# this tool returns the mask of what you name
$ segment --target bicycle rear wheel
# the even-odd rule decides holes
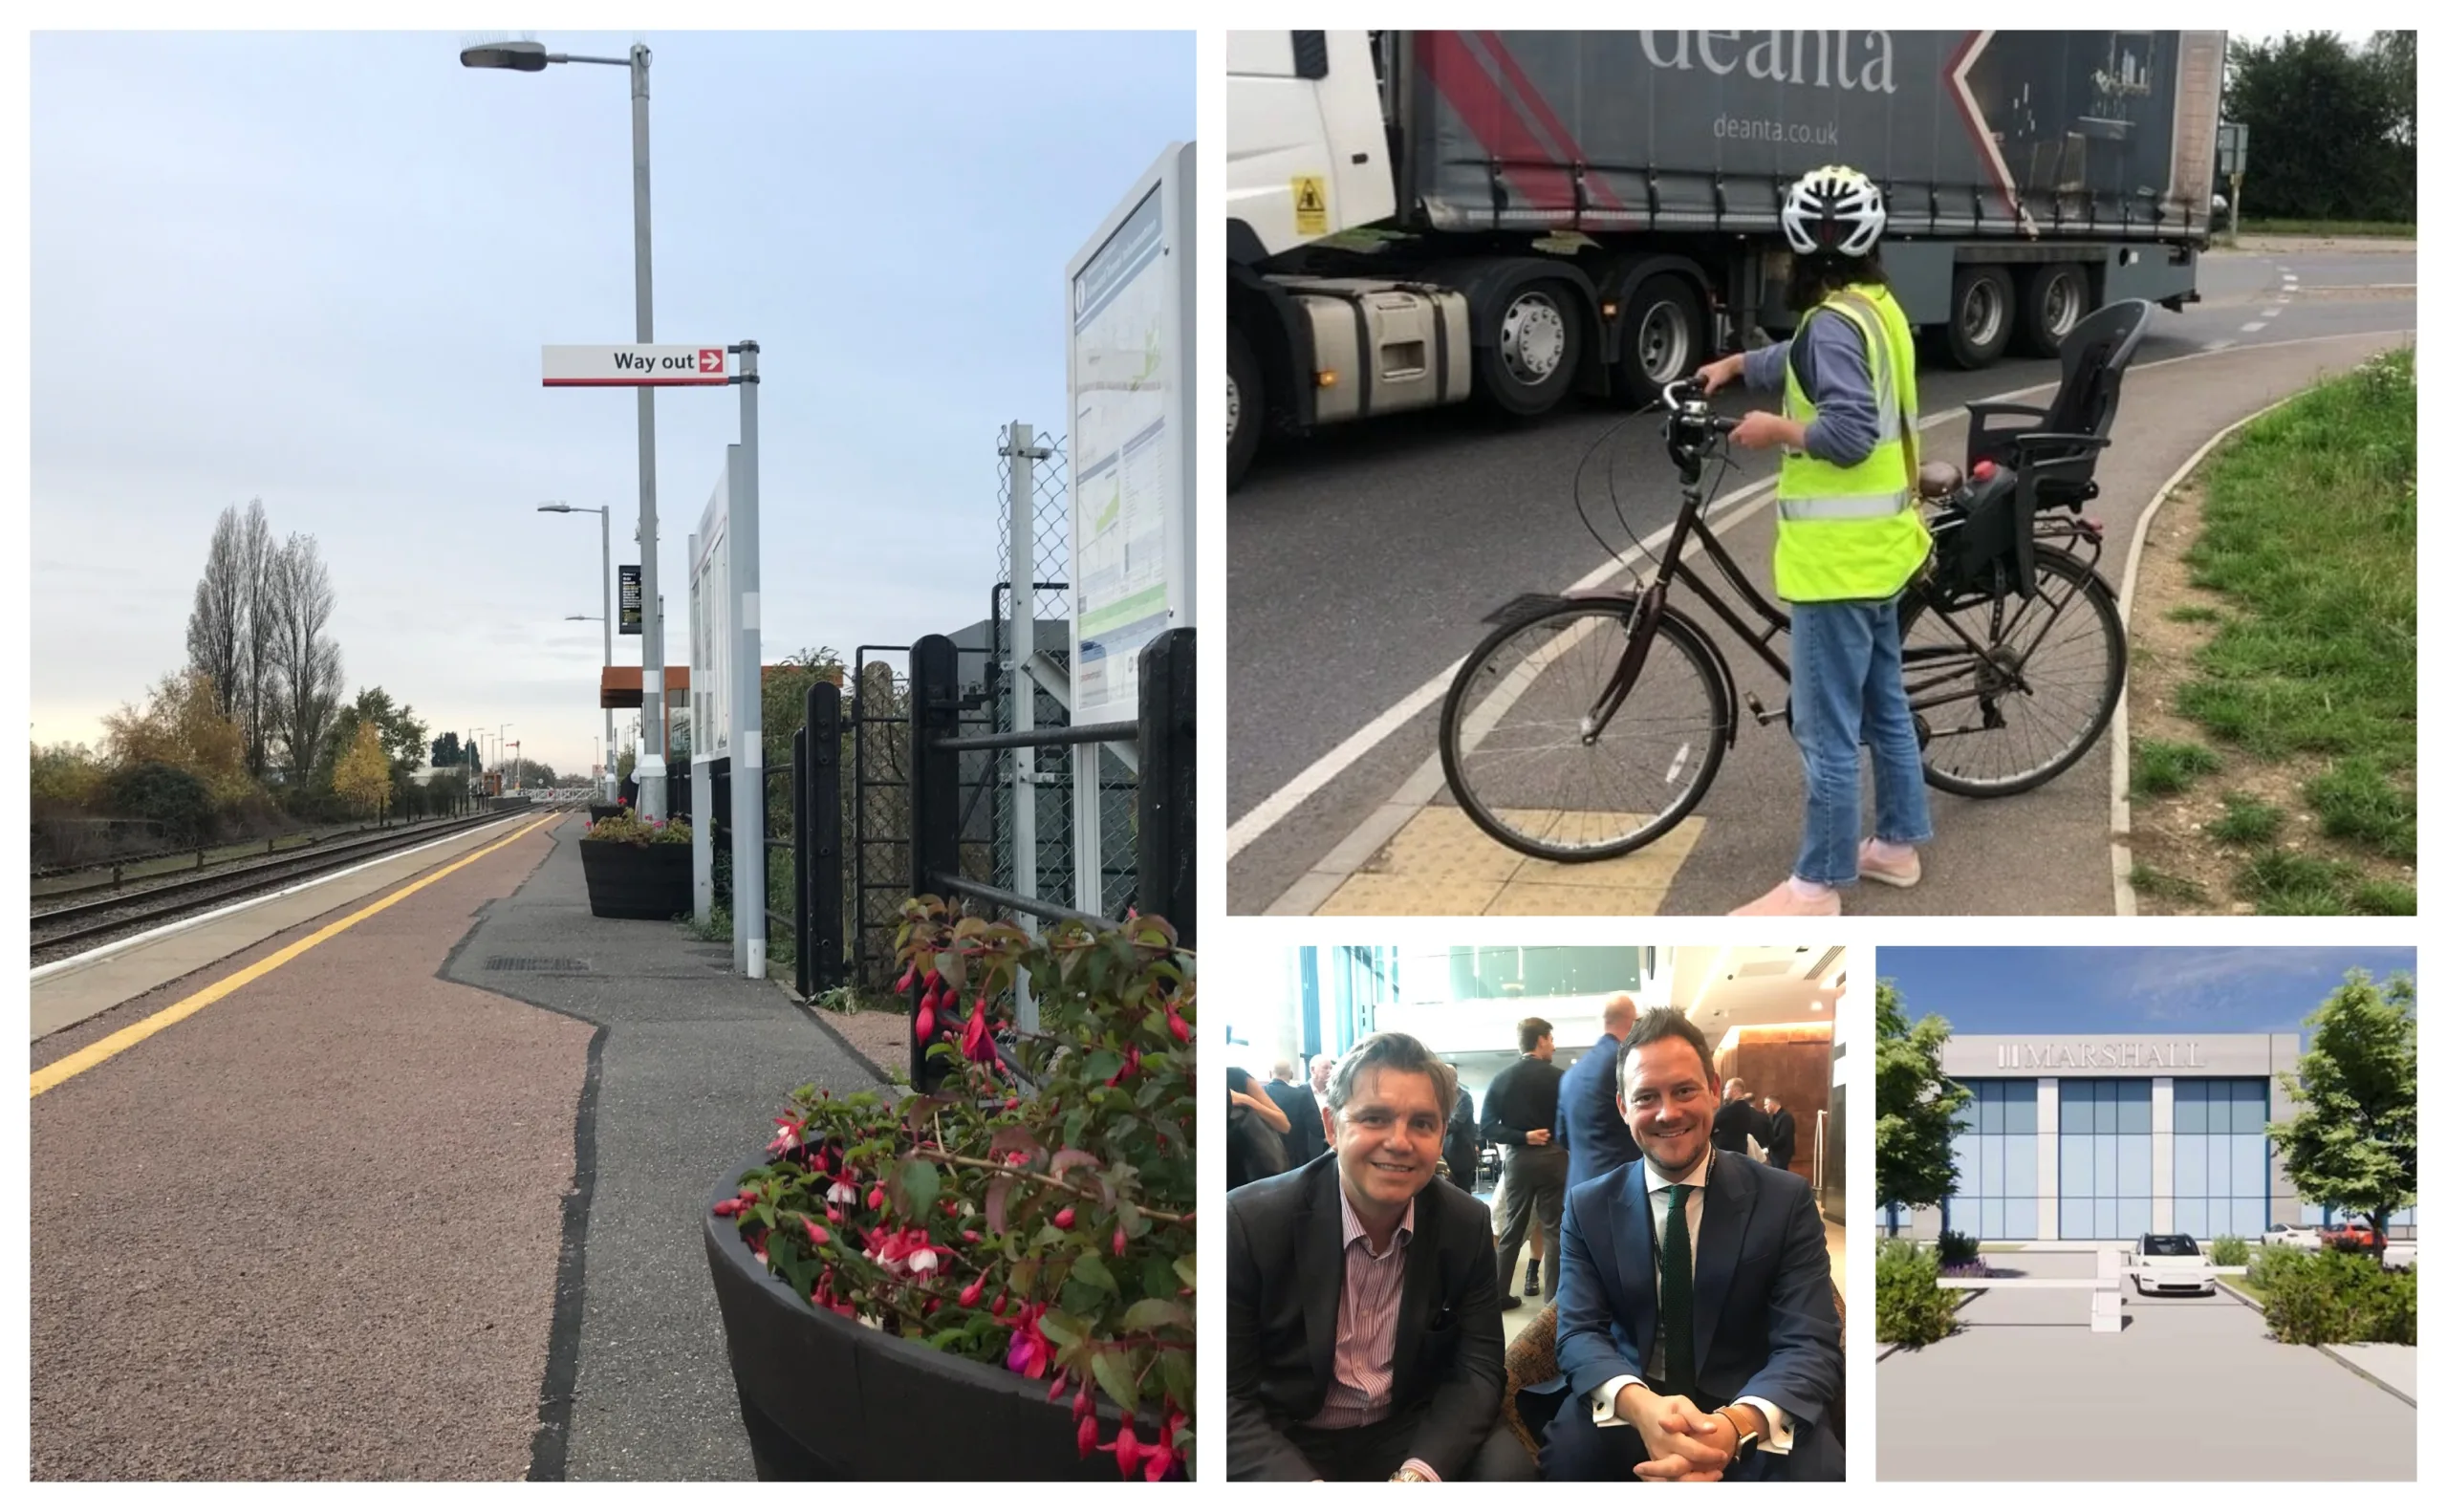
[[[1465,660],[1446,695],[1439,742],[1446,782],[1456,801],[1481,829],[1502,844],[1528,855],[1567,864],[1627,854],[1669,831],[1697,806],[1719,767],[1729,735],[1730,691],[1700,634],[1677,615],[1662,618],[1633,688],[1594,740],[1583,735],[1624,657],[1638,602],[1629,597],[1561,602],[1494,631]]]
[[[1905,682],[1916,716],[1922,724],[1925,780],[1939,790],[1971,797],[2013,795],[2039,787],[2072,767],[2107,728],[2123,687],[2127,659],[2126,637],[2112,591],[2091,566],[2065,551],[2044,547],[2035,553],[2035,592],[2028,600],[2010,594],[1939,616],[1916,593],[1903,602],[1901,619]],[[1994,664],[1981,659],[1965,634],[1983,646]]]

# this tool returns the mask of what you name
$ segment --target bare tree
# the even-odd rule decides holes
[[[293,533],[273,555],[271,573],[272,630],[270,663],[277,691],[278,731],[292,782],[302,784],[312,775],[339,702],[342,683],[340,653],[336,643],[326,635],[334,604],[334,593],[314,537]]]
[[[209,680],[216,711],[226,718],[242,702],[241,647],[245,637],[250,594],[242,551],[243,520],[236,506],[223,509],[212,531],[205,571],[196,587],[186,636],[189,667]]]
[[[247,760],[249,772],[260,781],[269,767],[271,735],[267,723],[280,702],[280,680],[273,647],[277,625],[271,606],[274,595],[274,572],[280,553],[259,499],[251,502],[239,536],[239,564],[247,589],[249,613],[238,651],[239,670],[244,683],[242,724],[247,734]]]

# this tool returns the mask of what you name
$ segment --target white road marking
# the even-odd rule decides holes
[[[2260,311],[2261,316],[2264,319],[2277,317],[2281,313],[2281,308],[2270,308]]]
[[[1460,659],[1324,755],[1226,828],[1226,861],[1238,855],[1425,708],[1439,702],[1463,659]],[[2411,335],[2410,330],[2354,333],[2257,343],[2255,351],[2374,335]],[[2205,343],[2202,350],[2133,365],[2133,373],[2188,361],[2235,346],[2231,338]],[[1756,495],[1772,500],[1773,478],[1755,483],[1717,502],[1716,510],[1724,510]],[[1599,587],[1622,573],[1621,564],[1611,560],[1573,584],[1571,592]],[[2054,379],[1996,397],[2003,400],[2052,392],[2057,385]],[[1966,409],[1957,408],[1921,419],[1923,429],[1967,416]],[[1670,522],[1640,542],[1639,550],[1653,553],[1670,534]],[[1413,780],[1424,780],[1440,768],[1440,755],[1432,751]],[[1752,508],[1734,518],[1722,518],[1711,510],[1709,522],[1722,530],[1749,517]]]
[[[2264,329],[2267,323],[2266,321],[2254,321],[2245,323],[2239,328],[2244,333],[2252,333]]]

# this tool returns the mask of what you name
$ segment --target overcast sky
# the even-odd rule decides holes
[[[1907,1019],[1940,1014],[1959,1034],[2304,1032],[2303,1020],[2343,983],[2347,970],[2360,965],[2379,983],[2394,972],[2415,972],[2415,949],[2328,947],[2054,947],[1920,948],[1884,947],[1876,952],[1875,972],[1901,993]]]
[[[601,613],[597,523],[534,512],[538,501],[612,506],[616,561],[633,561],[638,487],[634,393],[541,389],[539,347],[634,336],[630,116],[625,71],[572,64],[533,75],[462,69],[463,34],[43,34],[32,40],[32,734],[37,742],[97,740],[100,716],[184,662],[184,626],[214,520],[225,506],[261,497],[275,533],[317,536],[334,583],[347,692],[379,683],[440,731],[511,723],[529,756],[583,771],[600,730],[601,626],[562,617]],[[553,51],[621,56],[634,39],[652,46],[655,334],[661,342],[761,342],[766,659],[804,646],[899,643],[983,619],[999,572],[995,444],[1006,421],[1065,429],[1064,266],[1169,141],[1195,137],[1194,33],[548,33]],[[685,547],[738,424],[737,390],[665,390],[656,401],[666,660],[687,659]]]

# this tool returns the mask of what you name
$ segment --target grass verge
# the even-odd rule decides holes
[[[2274,220],[2254,219],[2243,224],[2240,234],[2245,237],[2263,235],[2379,237],[2415,239],[2417,227],[2415,223],[2371,222],[2368,221]]]

